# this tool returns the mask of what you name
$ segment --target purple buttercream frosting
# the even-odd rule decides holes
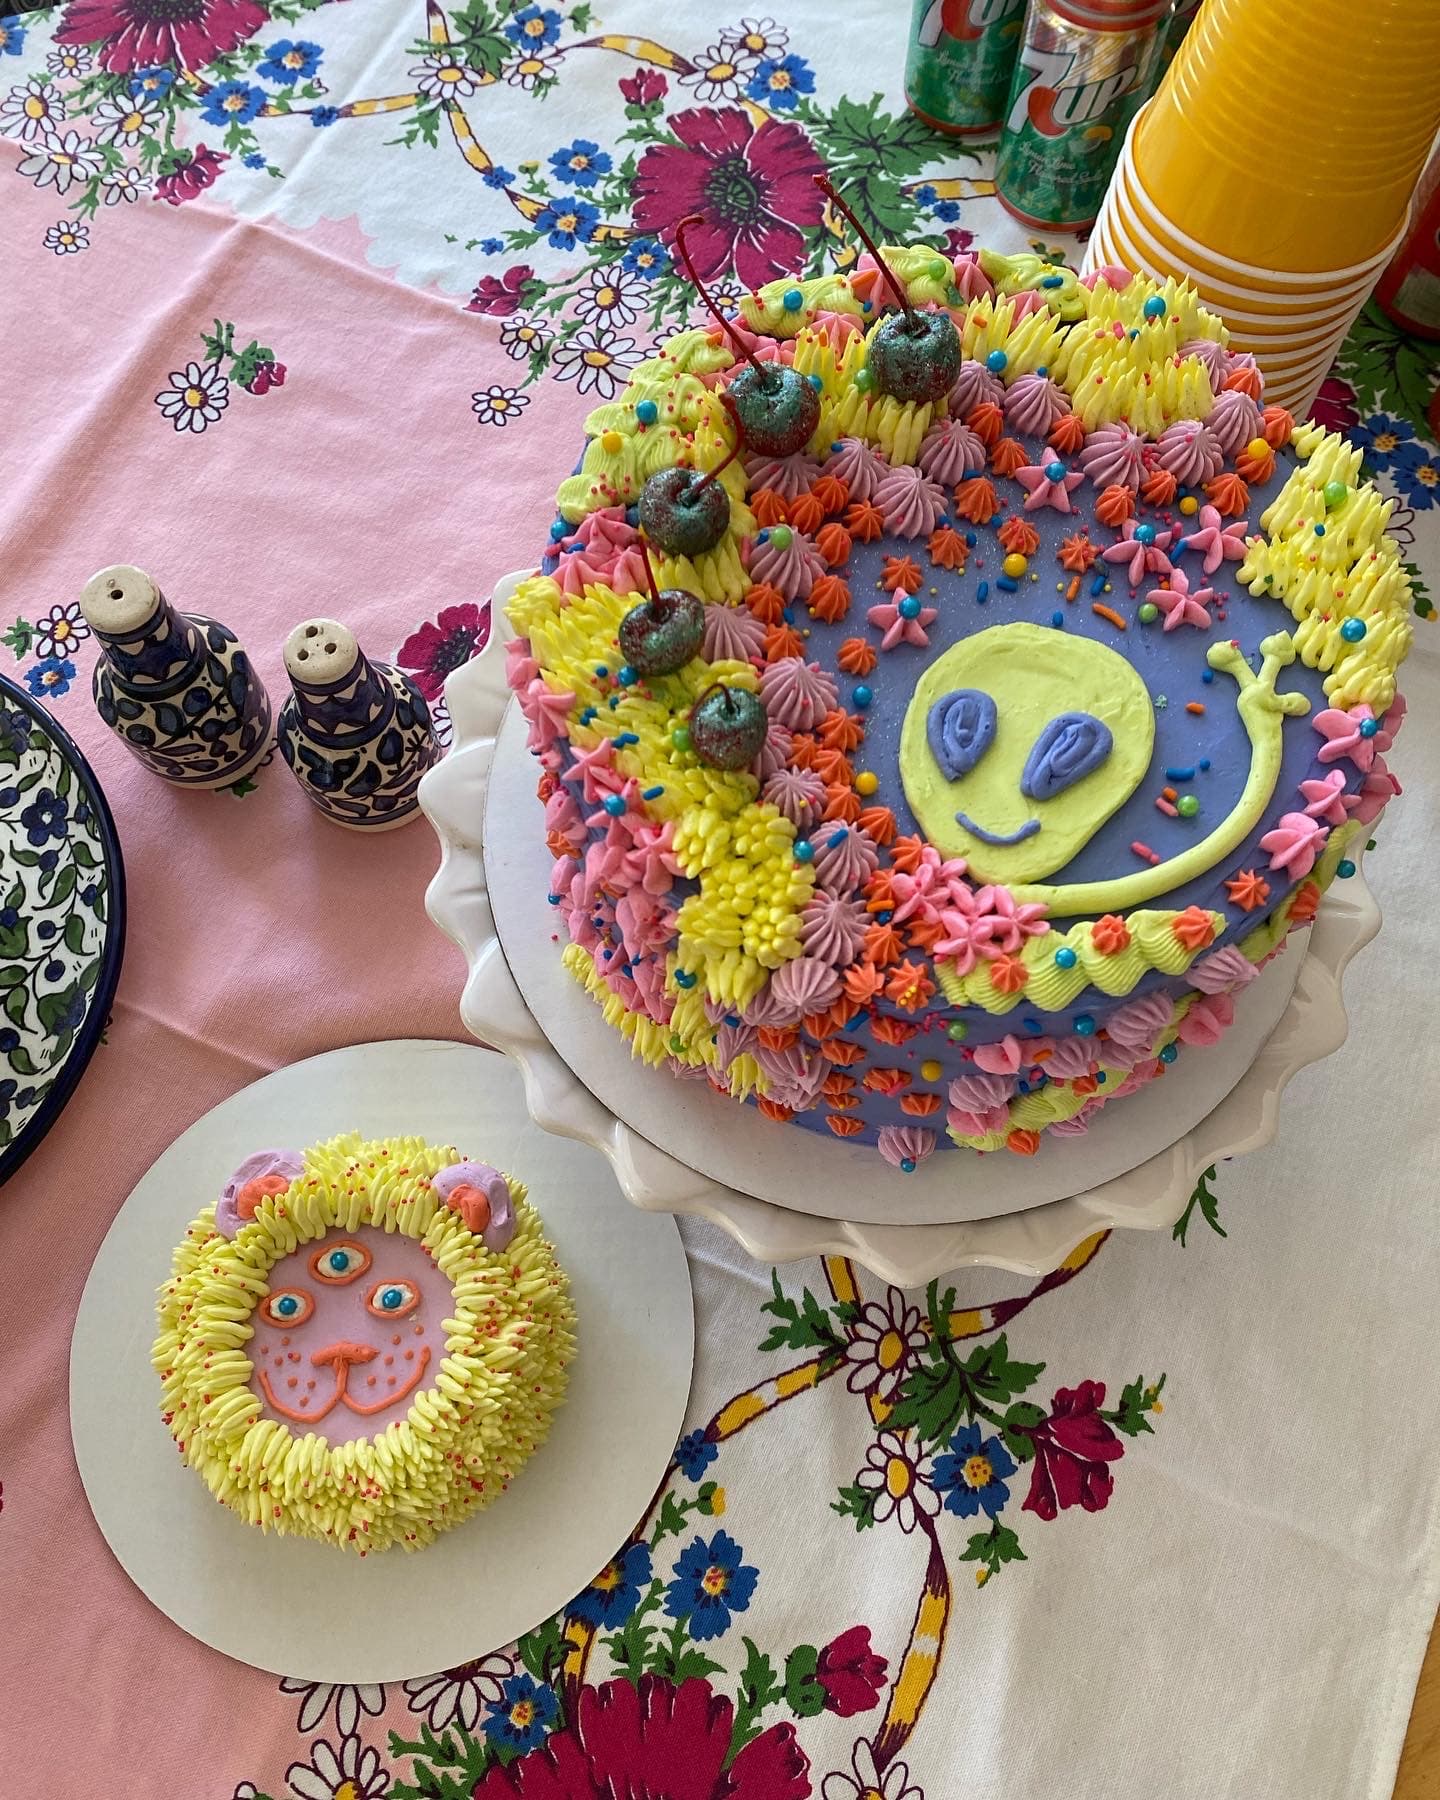
[[[432,1188],[448,1203],[451,1193],[458,1187],[469,1186],[484,1194],[490,1209],[490,1220],[480,1234],[487,1247],[497,1253],[508,1247],[517,1227],[509,1185],[502,1173],[489,1164],[467,1161],[445,1167],[430,1178]]]

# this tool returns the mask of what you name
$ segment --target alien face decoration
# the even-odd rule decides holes
[[[250,1385],[267,1415],[299,1431],[313,1430],[332,1445],[374,1435],[405,1414],[414,1393],[433,1375],[445,1353],[444,1322],[453,1305],[453,1288],[417,1239],[365,1225],[353,1231],[334,1230],[277,1261],[267,1276],[269,1292],[253,1313],[254,1335],[248,1349],[254,1372]]]
[[[1066,865],[1137,789],[1150,761],[1154,738],[1153,705],[1143,680],[1130,663],[1100,642],[1019,622],[988,629],[953,646],[925,670],[914,693],[902,730],[899,768],[908,801],[927,837],[945,857],[964,856],[977,880],[1008,885],[1037,881]]]

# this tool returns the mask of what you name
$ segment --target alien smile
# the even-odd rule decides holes
[[[1033,816],[1012,832],[1005,834],[993,832],[973,821],[964,811],[955,813],[956,821],[977,839],[982,842],[994,846],[1010,846],[1024,841],[1041,830],[1041,822]]]

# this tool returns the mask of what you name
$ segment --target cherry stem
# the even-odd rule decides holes
[[[705,223],[703,214],[692,213],[679,221],[675,228],[675,247],[689,277],[704,304],[725,333],[736,350],[755,370],[762,378],[762,382],[768,386],[768,372],[751,350],[745,344],[732,323],[723,313],[707,290],[698,273],[684,240],[684,233],[689,226]]]
[[[654,572],[648,554],[646,540],[641,536],[637,542],[642,559],[652,600],[658,604],[660,600],[660,596]]]
[[[736,407],[728,393],[721,396],[721,404],[730,417],[736,433],[735,442],[721,462],[706,474],[702,480],[689,489],[686,495],[686,504],[693,504],[698,497],[736,458],[744,447],[744,435]]]
[[[915,320],[915,311],[902,284],[898,282],[875,242],[869,235],[853,210],[839,195],[826,176],[815,175],[814,183],[849,222],[875,261],[908,320]]]

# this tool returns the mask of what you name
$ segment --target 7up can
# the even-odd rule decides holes
[[[1156,83],[1162,50],[1161,24],[1172,11],[1171,0],[1030,0],[1011,87],[996,168],[996,195],[1013,215],[1034,228],[1077,231],[1095,220],[1130,121]]]
[[[933,128],[953,135],[994,131],[1003,118],[1021,32],[1025,0],[914,0],[911,34],[905,70],[905,93],[911,110]]]

